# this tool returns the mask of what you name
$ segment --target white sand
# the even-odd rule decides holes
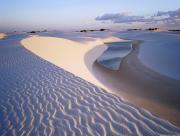
[[[119,135],[119,133],[115,131],[114,126],[119,131],[123,131],[126,135],[126,128],[128,133],[134,133],[137,135],[146,135],[151,133],[151,135],[155,134],[161,134],[161,132],[164,134],[177,134],[172,131],[180,131],[179,129],[168,122],[161,119],[152,115],[152,114],[147,111],[134,107],[126,102],[119,100],[119,97],[109,94],[103,92],[99,93],[93,87],[92,91],[89,91],[89,88],[84,86],[80,87],[83,88],[81,95],[77,98],[86,99],[85,105],[78,100],[74,100],[78,103],[74,105],[81,105],[81,107],[87,107],[87,103],[92,106],[92,107],[97,107],[98,111],[97,113],[98,117],[101,121],[101,122],[105,120],[106,123],[102,124],[101,123],[96,127],[92,129],[99,129],[99,126],[102,126],[104,135],[106,135],[106,126],[110,126],[110,130],[113,134]],[[93,75],[92,69],[92,65],[97,58],[106,50],[107,46],[104,46],[104,42],[124,41],[124,40],[112,37],[107,38],[103,39],[97,39],[93,41],[81,43],[66,39],[62,38],[47,37],[37,36],[32,36],[21,41],[22,45],[29,50],[42,58],[82,78],[112,93],[114,92],[107,88],[96,79]],[[87,122],[87,127],[89,132],[93,132],[91,128],[91,123],[95,124],[99,121],[94,118]],[[68,95],[69,98],[72,98],[73,103],[74,99],[73,93],[67,94],[66,91],[60,93],[60,96],[64,94]],[[76,85],[74,86],[85,84],[78,81],[78,80],[73,82],[70,81],[70,85]],[[86,113],[82,113],[86,120],[90,120]],[[90,50],[91,52],[86,58],[85,60],[85,56]],[[99,105],[106,106],[100,109]],[[97,97],[91,99],[91,96],[97,96]],[[67,116],[68,111],[63,113]],[[74,90],[69,89],[69,91],[74,92]],[[71,105],[71,101],[69,101],[68,105]],[[99,106],[94,106],[97,102]],[[96,50],[91,50],[96,47]],[[59,104],[59,101],[54,102]],[[85,95],[88,93],[92,95]],[[99,102],[103,101],[103,103],[99,103]],[[93,106],[90,103],[93,102]],[[110,108],[111,105],[114,108]],[[82,114],[80,112],[78,116]],[[57,94],[59,93],[57,90]],[[117,122],[120,120],[121,122]],[[115,100],[118,99],[118,101]],[[106,107],[108,105],[108,108]]]
[[[121,42],[128,41],[128,40],[117,38],[119,37],[106,37],[108,38],[99,39],[103,41],[103,43],[108,43],[117,42]]]
[[[123,41],[125,40],[113,37],[112,37],[101,39],[97,39],[94,41],[87,42],[85,43],[81,43],[66,39],[62,38],[47,37],[37,36],[32,36],[21,41],[22,45],[29,50],[44,59],[76,75],[77,76],[82,78],[104,89],[108,90],[105,86],[96,79],[92,74],[92,65],[97,58],[105,51],[107,47],[105,46],[99,46],[100,45],[104,45],[104,42],[112,42]],[[96,51],[93,52],[92,56],[88,57],[88,60],[86,57],[86,62],[84,62],[84,58],[87,52],[89,51],[96,46],[98,46],[98,47]]]
[[[22,50],[19,50],[19,40],[17,39],[10,42],[7,40],[7,44],[15,43],[11,46],[0,46],[0,52],[11,52],[1,54],[0,62],[8,62],[1,67],[3,73],[0,79],[0,83],[5,83],[1,88],[1,90],[6,90],[8,87],[8,91],[1,91],[0,90],[1,96],[0,102],[1,108],[0,114],[2,115],[1,120],[0,135],[45,135],[49,136],[54,135],[74,135],[78,136],[91,135],[99,135],[103,136],[110,135],[116,136],[123,135],[136,135],[140,136],[147,135],[179,135],[180,129],[174,126],[168,122],[152,115],[152,114],[121,100],[120,97],[110,94],[81,79],[74,76],[70,73],[47,63]],[[71,41],[66,39],[46,37],[30,37],[22,41],[26,48],[45,59],[68,70],[89,80],[93,79],[84,63],[84,56],[86,52],[95,46],[99,49],[92,52],[92,55],[85,59],[88,64],[88,68],[97,56],[104,50],[106,46],[97,46],[103,44],[102,40],[98,39],[94,42],[83,44]],[[8,67],[17,62],[15,67]],[[6,84],[4,81],[10,81]],[[28,65],[31,61],[32,65]],[[10,76],[13,74],[18,76]]]
[[[2,39],[6,37],[6,34],[4,33],[0,33],[0,39]]]

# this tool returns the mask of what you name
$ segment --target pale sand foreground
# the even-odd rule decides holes
[[[104,43],[113,42],[118,42],[123,41],[125,40],[114,37],[110,37],[102,39],[96,39],[96,40],[84,43],[77,42],[70,40],[62,38],[47,37],[37,36],[33,36],[28,38],[21,41],[22,45],[26,48],[42,58],[76,75],[77,76],[82,78],[102,88],[111,92],[112,93],[110,90],[95,78],[92,74],[92,65],[96,60],[107,48],[108,47],[104,46],[103,47]],[[95,51],[87,58],[86,59],[86,63],[84,58],[86,54],[86,53],[93,49],[95,47],[96,47],[96,51]],[[103,46],[98,46],[101,45]]]
[[[111,85],[116,86],[121,86],[123,85],[118,82],[123,82],[118,79],[115,80],[115,82],[113,78],[112,80],[112,75],[109,75],[113,72],[105,72],[99,77],[101,78],[97,78],[98,73],[96,72],[95,71],[93,65],[96,60],[107,48],[107,46],[104,46],[104,43],[125,41],[121,39],[114,37],[110,37],[102,39],[95,39],[94,41],[86,42],[81,43],[66,39],[60,38],[47,37],[37,36],[33,36],[28,38],[21,41],[21,42],[26,48],[42,58],[76,75],[77,76],[82,78],[104,89],[109,92],[117,95],[121,97],[122,98],[124,98],[132,103],[136,102],[136,104],[153,112],[161,116],[162,117],[172,121],[171,119],[170,119],[172,115],[165,116],[161,113],[165,112],[167,114],[168,108],[164,109],[158,102],[158,104],[153,101],[152,102],[155,106],[150,105],[149,103],[144,106],[146,102],[148,101],[144,100],[141,101],[141,97],[134,96],[134,95],[134,92],[128,92],[128,94],[124,95],[127,91],[123,94],[124,88],[122,89],[123,91],[116,92],[117,88],[113,90],[113,87],[110,87]],[[118,74],[118,78],[122,77],[123,73],[122,72],[120,77]],[[130,86],[125,87],[131,90]],[[135,99],[139,100],[140,102],[140,105],[139,102],[135,101]],[[102,82],[108,78],[107,82]],[[156,109],[161,109],[161,110],[157,112]],[[136,65],[134,65],[130,67],[134,67]],[[114,75],[117,75],[116,71]],[[143,97],[142,97],[143,100],[145,98]],[[103,70],[99,70],[99,72],[101,71]],[[127,72],[129,68],[128,67]],[[133,96],[135,97],[129,97]],[[124,85],[126,84],[125,82]]]
[[[23,47],[19,43],[19,39],[22,35],[18,35],[19,38],[10,37],[6,40],[0,40],[0,109],[0,136],[23,135],[30,135],[34,136],[38,135],[47,136],[52,136],[56,135],[65,136],[122,136],[120,135],[133,136],[176,135],[180,134],[180,128],[176,127],[170,123],[161,119],[142,109],[134,106],[122,100],[116,96],[106,92],[102,89],[58,67],[35,55]]]
[[[26,48],[42,58],[61,67],[59,68],[45,61],[40,59],[23,48],[24,54],[17,53],[17,58],[23,63],[17,67],[18,73],[24,71],[25,77],[29,75],[30,80],[22,80],[28,82],[24,87],[24,91],[28,93],[20,93],[16,91],[18,97],[28,103],[25,107],[27,107],[27,111],[31,111],[29,117],[27,112],[23,117],[31,121],[29,126],[32,126],[28,133],[32,133],[36,131],[36,130],[41,131],[34,121],[42,124],[45,129],[42,134],[52,135],[58,132],[66,133],[65,135],[120,135],[147,135],[178,134],[180,130],[179,128],[164,120],[159,118],[140,108],[134,106],[122,100],[118,97],[107,92],[73,75],[72,73],[97,85],[102,86],[92,75],[89,70],[92,70],[92,64],[96,59],[106,48],[106,46],[97,46],[103,44],[104,42],[110,42],[110,39],[98,39],[95,41],[83,44],[60,38],[44,37],[31,37],[20,41]],[[89,57],[85,59],[85,53],[95,47],[99,48]],[[20,132],[28,127],[22,123],[23,124],[20,130]],[[13,76],[7,76],[11,72],[7,72],[4,78]],[[5,99],[2,102],[5,106],[7,99]],[[71,74],[61,69],[62,68],[71,72]],[[36,58],[38,60],[32,60],[28,57]],[[12,48],[13,54],[17,51]],[[16,100],[13,95],[12,101]],[[25,57],[18,57],[19,54]],[[38,116],[40,110],[40,118],[38,121],[39,115]],[[4,111],[9,111],[4,108],[3,108]],[[22,94],[24,98],[20,98]],[[36,85],[38,89],[36,91]],[[16,104],[16,101],[12,104]],[[6,97],[11,96],[11,94]],[[7,102],[11,104],[12,102]]]
[[[6,37],[6,34],[4,33],[0,33],[0,39],[4,39],[2,38]]]

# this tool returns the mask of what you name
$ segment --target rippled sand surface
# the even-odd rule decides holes
[[[118,97],[110,94],[82,79],[60,68],[41,59],[25,49],[19,43],[21,36],[8,38],[0,42],[0,135],[48,135],[68,135],[66,136],[74,135],[79,136],[94,135],[92,136],[101,135],[106,135],[110,136],[121,135],[145,135],[176,134],[180,133],[180,128],[174,126],[168,122],[154,116],[150,113],[123,101]]]

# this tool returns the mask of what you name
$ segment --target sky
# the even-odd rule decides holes
[[[28,30],[39,30],[43,29],[56,30],[68,30],[91,29],[105,28],[114,29],[133,28],[149,26],[155,27],[158,26],[163,27],[178,28],[180,23],[180,10],[180,0],[0,0],[0,30],[3,31]],[[162,12],[164,14],[158,14]]]

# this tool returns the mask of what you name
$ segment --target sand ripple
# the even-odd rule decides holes
[[[0,42],[0,136],[11,135],[43,135],[48,136],[52,135],[73,136],[84,136],[88,135],[99,136],[105,135],[109,136],[130,135],[176,135],[180,133],[180,128],[177,127],[168,122],[161,119],[144,110],[123,101],[118,97],[108,93],[101,89],[80,78],[75,76],[72,74],[45,61],[34,55],[21,46],[18,45],[16,40],[13,40],[8,43],[4,42]]]

